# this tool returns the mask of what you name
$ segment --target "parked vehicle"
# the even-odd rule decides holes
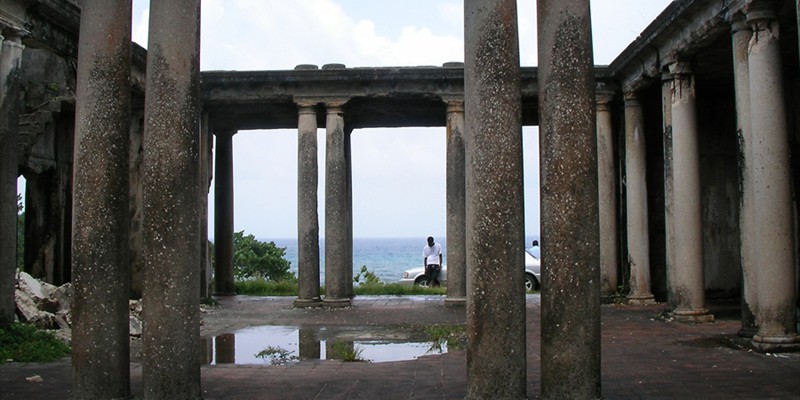
[[[541,267],[541,263],[539,259],[526,250],[525,253],[525,286],[526,292],[531,292],[540,288]],[[416,267],[403,272],[402,276],[399,282],[401,285],[412,286],[416,285],[426,287],[431,285],[426,275],[423,267]],[[447,267],[443,264],[438,279],[441,285],[446,286],[447,280]]]

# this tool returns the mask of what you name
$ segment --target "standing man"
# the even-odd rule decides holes
[[[442,252],[441,245],[435,242],[433,237],[429,236],[427,239],[427,245],[423,249],[423,254],[425,273],[428,278],[429,284],[433,286],[439,286],[438,276],[441,270],[442,260]]]

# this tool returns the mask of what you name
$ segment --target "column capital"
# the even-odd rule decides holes
[[[639,106],[641,105],[639,96],[639,92],[629,89],[624,91],[623,95],[625,107],[634,106]]]
[[[667,66],[669,73],[673,78],[680,75],[693,75],[693,67],[692,62],[678,59],[676,62],[672,63]]]
[[[238,134],[238,130],[228,129],[221,129],[217,130],[213,131],[214,136],[223,137],[233,137],[237,132]]]
[[[324,100],[324,104],[327,110],[327,113],[342,113],[342,108],[349,100],[349,98],[342,97],[340,98],[328,98]]]
[[[299,109],[308,108],[314,108],[319,104],[324,102],[324,100],[320,98],[316,97],[309,97],[295,96],[292,101],[297,105]]]
[[[463,98],[458,98],[452,97],[454,98],[444,98],[447,105],[447,113],[464,113],[464,102]]]
[[[612,83],[596,81],[595,96],[596,105],[600,106],[601,105],[608,106],[613,100],[618,91],[618,87]]]
[[[463,103],[464,101],[464,96],[460,94],[445,94],[441,96],[442,101],[446,103],[456,102],[460,102]]]
[[[755,0],[746,6],[744,10],[747,24],[756,27],[756,30],[763,30],[757,28],[757,24],[765,22],[768,23],[777,19],[777,14],[775,10],[775,6],[771,0]]]
[[[731,30],[731,34],[734,35],[739,32],[744,30],[750,31],[750,28],[747,22],[746,16],[741,12],[737,12],[731,16],[730,20]]]

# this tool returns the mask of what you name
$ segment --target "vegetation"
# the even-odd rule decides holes
[[[355,275],[353,279],[355,284],[362,286],[368,286],[383,285],[378,276],[374,274],[374,272],[368,270],[366,265],[362,265],[359,273]]]
[[[252,279],[260,279],[276,281],[285,280],[294,276],[290,271],[290,262],[285,259],[285,248],[280,248],[273,242],[260,242],[252,235],[244,235],[244,231],[239,231],[234,234],[234,273],[237,279],[241,280]]]
[[[331,344],[329,358],[339,359],[346,362],[367,361],[361,357],[364,348],[357,347],[351,342],[336,341]]]
[[[435,351],[442,352],[446,343],[446,348],[450,350],[457,350],[463,348],[466,342],[466,333],[465,326],[461,325],[434,325],[432,326],[426,326],[425,329],[427,340],[432,342],[431,351]]]
[[[368,270],[366,266],[362,266],[361,271],[354,278],[354,295],[443,295],[447,293],[445,287],[431,287],[427,288],[418,286],[409,287],[403,286],[398,283],[384,283],[372,272]],[[247,279],[239,279],[235,284],[237,294],[260,296],[298,296],[298,279],[290,272],[285,279],[272,280],[263,278]],[[324,295],[324,286],[321,290]]]
[[[384,283],[380,285],[365,285],[354,287],[354,294],[359,295],[442,295],[446,294],[446,287],[427,287],[414,286],[412,287],[400,285],[399,283]]]
[[[268,346],[268,347],[256,354],[255,356],[262,359],[266,362],[268,362],[272,365],[284,365],[293,361],[298,361],[300,357],[293,355],[294,352],[280,347]]]
[[[297,296],[299,292],[297,280],[294,278],[285,279],[276,281],[259,278],[247,280],[239,280],[235,282],[236,293],[241,294],[259,296]]]
[[[53,336],[50,332],[39,330],[35,326],[19,323],[13,323],[6,329],[0,328],[0,364],[11,361],[18,362],[50,362],[58,360],[70,353],[70,348],[65,344]]]
[[[362,266],[359,273],[354,276],[354,282],[357,284],[354,288],[354,294],[359,295],[441,295],[446,294],[446,287],[424,287],[416,286],[410,287],[401,285],[398,283],[386,283],[381,281],[373,272],[368,270],[366,266]]]

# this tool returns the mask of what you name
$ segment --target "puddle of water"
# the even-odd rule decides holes
[[[399,339],[395,340],[376,339],[374,334],[365,334],[366,339],[358,338],[359,330],[352,328],[344,328],[344,335],[332,329],[320,328],[302,328],[283,326],[259,326],[213,337],[201,339],[203,364],[237,364],[284,365],[306,360],[340,359],[356,356],[360,360],[374,362],[383,362],[413,360],[421,356],[447,353],[446,342],[436,346],[431,342],[416,342]]]

